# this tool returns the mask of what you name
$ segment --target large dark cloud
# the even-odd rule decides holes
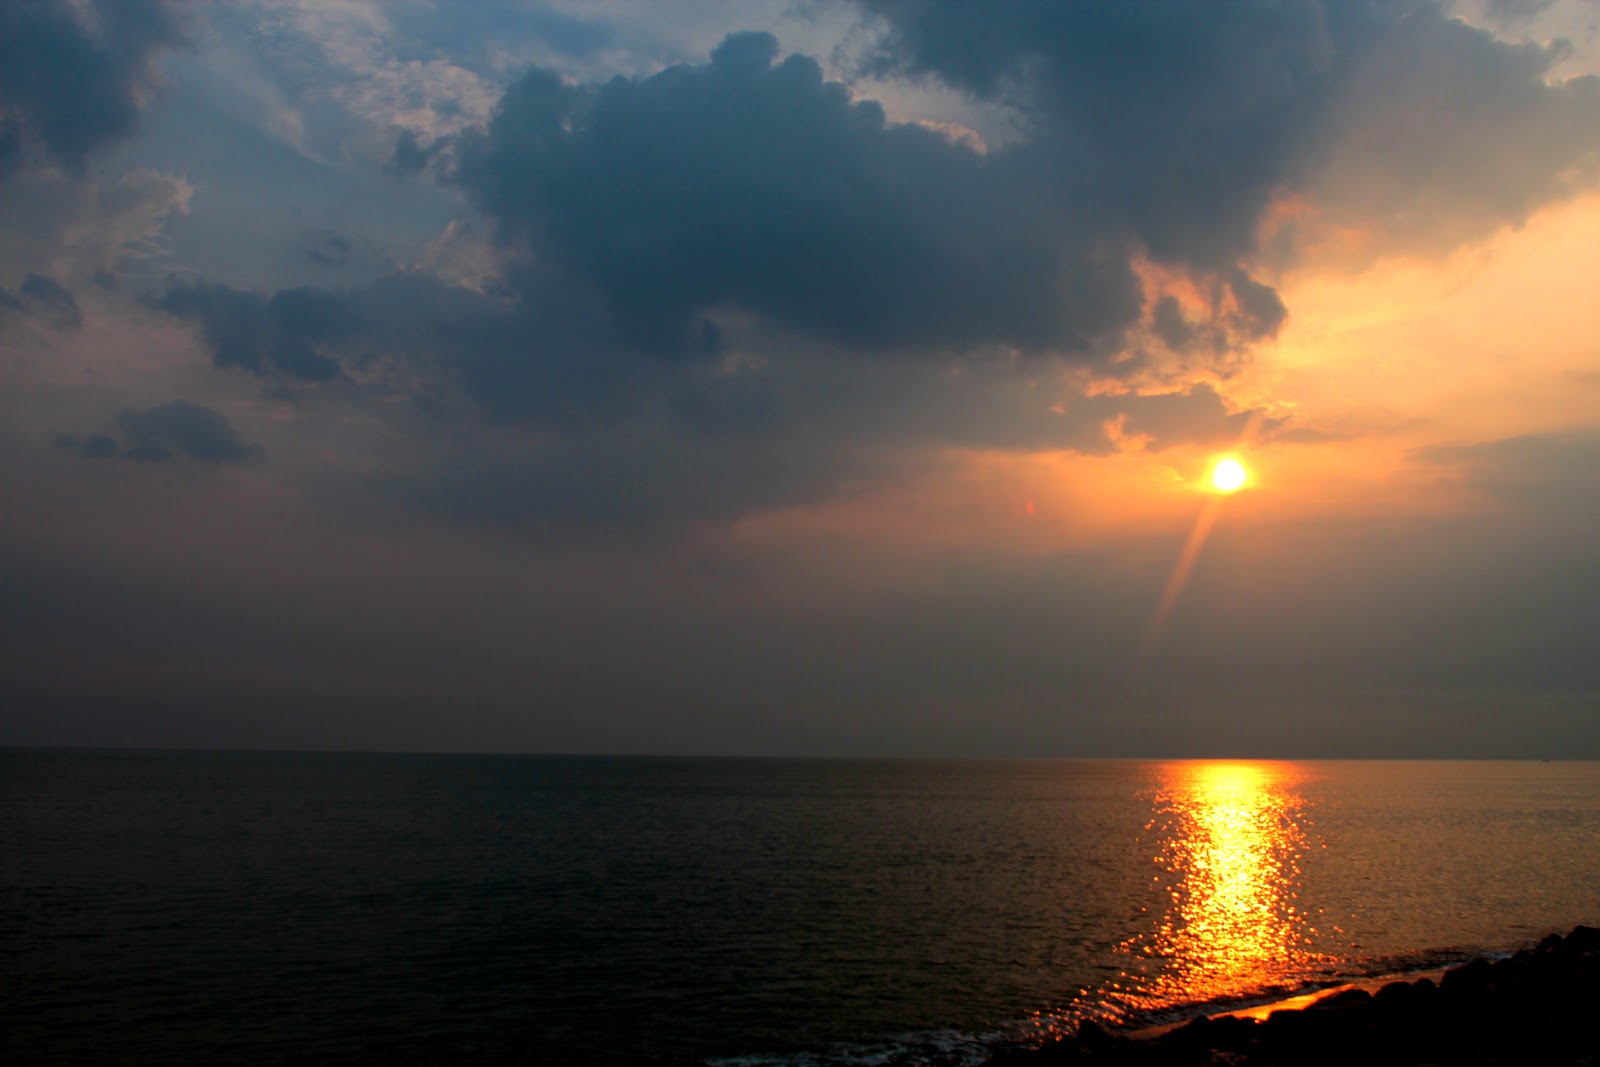
[[[30,157],[54,161],[74,169],[81,168],[92,150],[128,135],[154,82],[153,59],[162,50],[182,44],[185,38],[177,4],[168,0],[8,0],[0,6],[0,177]]]
[[[888,26],[873,70],[935,77],[983,98],[1014,104],[1027,119],[1031,139],[1052,147],[1059,167],[1081,173],[1106,209],[1126,220],[1156,257],[1221,268],[1253,250],[1263,210],[1280,189],[1296,190],[1422,237],[1442,228],[1455,237],[1514,219],[1566,188],[1577,165],[1590,177],[1600,138],[1600,83],[1590,77],[1553,85],[1545,81],[1562,47],[1507,44],[1450,17],[1446,6],[1426,0],[1297,0],[1273,5],[1195,0],[1156,3],[1100,3],[1093,0],[1026,0],[996,5],[943,4],[914,0],[863,0]]]
[[[641,350],[672,357],[715,354],[720,344],[709,314],[729,309],[752,313],[782,328],[860,349],[940,351],[1000,343],[1031,351],[1082,352],[1115,342],[1140,313],[1141,297],[1124,248],[1094,220],[1093,205],[1074,198],[1072,176],[1041,183],[1018,152],[983,155],[928,128],[888,123],[876,102],[853,100],[844,85],[824,81],[816,61],[795,54],[777,62],[778,44],[770,34],[732,34],[702,66],[678,65],[647,79],[617,79],[597,88],[569,86],[552,73],[534,70],[509,90],[485,133],[463,139],[458,178],[513,241],[524,243],[600,293],[628,341]]]
[[[487,129],[429,149],[403,139],[395,159],[414,170],[436,157],[455,160],[454,177],[499,225],[502,238],[541,265],[515,285],[524,296],[543,296],[551,282],[596,293],[626,347],[663,357],[710,357],[724,351],[718,324],[730,313],[859,351],[941,354],[996,347],[1083,358],[1123,348],[1146,310],[1133,264],[1145,256],[1192,274],[1213,297],[1202,321],[1186,321],[1175,302],[1155,308],[1153,330],[1169,347],[1198,352],[1232,350],[1272,337],[1289,313],[1273,289],[1246,272],[1273,197],[1297,192],[1397,239],[1452,240],[1522,216],[1588,177],[1600,137],[1600,81],[1546,82],[1560,49],[1505,44],[1425,3],[1028,3],[983,6],[871,0],[887,27],[872,72],[937,78],[979,97],[1012,105],[1025,120],[1022,140],[986,152],[916,124],[895,124],[799,54],[783,57],[770,34],[732,34],[703,65],[679,64],[652,76],[583,87],[536,69],[507,91]]]
[[[926,4],[908,0],[868,0],[866,6],[886,17],[890,29],[874,65],[878,72],[932,75],[981,97],[1012,103],[1028,117],[1031,136],[1053,150],[1040,156],[1081,176],[1104,210],[1127,220],[1157,257],[1224,266],[1250,249],[1251,230],[1274,186],[1288,178],[1337,60],[1324,13],[1318,3],[1275,4],[1027,2],[994,5]]]

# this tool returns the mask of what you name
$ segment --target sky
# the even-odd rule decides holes
[[[1600,757],[1600,15],[1594,0],[942,3],[925,0],[699,0],[668,5],[554,0],[10,0],[0,18],[0,744],[742,755],[917,756]],[[1250,471],[1242,491],[1218,494],[1209,471],[1225,455]]]

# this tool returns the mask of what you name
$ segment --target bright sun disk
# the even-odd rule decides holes
[[[1229,457],[1217,461],[1211,470],[1211,484],[1216,491],[1224,493],[1233,493],[1244,487],[1248,479],[1248,473],[1245,467],[1236,459]]]

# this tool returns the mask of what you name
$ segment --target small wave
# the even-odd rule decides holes
[[[707,1067],[976,1067],[986,1061],[1001,1046],[1020,1043],[1002,1033],[973,1033],[954,1030],[942,1030],[897,1035],[879,1042],[839,1043],[819,1050],[779,1055],[756,1054],[714,1058],[706,1061]]]

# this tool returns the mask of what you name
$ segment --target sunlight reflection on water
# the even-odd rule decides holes
[[[1153,925],[1121,945],[1130,958],[1119,992],[1128,1009],[1146,1011],[1177,1003],[1207,1002],[1250,994],[1306,971],[1318,958],[1312,947],[1318,933],[1301,898],[1303,857],[1310,844],[1308,806],[1299,789],[1306,774],[1294,764],[1259,762],[1204,762],[1167,764],[1152,795],[1154,814],[1146,828],[1155,847],[1153,885],[1160,890],[1162,903],[1150,909]]]

